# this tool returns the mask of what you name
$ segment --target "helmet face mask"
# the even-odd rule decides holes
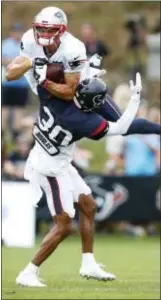
[[[74,99],[74,101],[77,107],[84,111],[89,112],[98,107],[105,102],[107,90],[107,86],[106,85],[101,79],[97,78],[92,78],[90,79],[86,79],[81,82],[80,83],[77,88]]]
[[[35,17],[33,24],[33,26],[34,36],[37,43],[42,46],[50,46],[55,44],[58,45],[60,41],[60,38],[66,30],[67,26],[67,18],[64,12],[58,8],[54,7],[48,7],[44,9]]]
[[[57,44],[58,40],[59,42],[61,36],[64,32],[66,30],[63,25],[55,25],[47,26],[38,24],[34,24],[34,28],[33,26],[34,31],[34,35],[37,43],[42,46],[48,46],[52,45],[56,43]]]

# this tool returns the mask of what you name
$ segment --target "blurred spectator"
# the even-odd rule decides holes
[[[146,20],[145,19],[142,15],[134,13],[135,14],[129,14],[126,19],[125,22],[125,26],[129,33],[130,34],[128,44],[128,53],[131,57],[131,61],[132,63],[130,69],[130,77],[135,78],[136,71],[137,72],[141,72],[141,74],[143,70],[143,66],[142,57],[143,51],[142,51],[145,44],[145,43],[147,32]]]
[[[158,153],[160,149],[160,142],[158,136],[154,135],[130,135],[132,136],[127,136],[124,140],[124,144],[122,148],[122,153],[120,153],[120,157],[124,157],[124,171],[126,175],[131,176],[149,176],[157,174],[158,170],[157,159]],[[148,111],[146,103],[144,103],[140,108],[138,115],[140,117],[147,117],[148,115]]]
[[[81,37],[86,47],[87,55],[88,59],[89,58],[96,53],[101,56],[104,57],[110,54],[110,51],[107,45],[105,45],[105,43],[97,38],[96,33],[94,29],[91,24],[84,24],[81,28]]]
[[[149,97],[155,99],[159,99],[160,97],[160,53],[161,49],[160,45],[161,41],[160,34],[161,25],[160,24],[160,20],[157,20],[157,22],[154,29],[152,33],[147,35],[146,40],[147,51],[146,62],[146,77],[148,80],[148,91]]]
[[[153,107],[149,109],[148,115],[148,119],[153,122],[155,122],[159,124],[160,124],[160,109],[156,107]],[[160,147],[159,147],[158,151],[156,153],[156,162],[158,170],[159,172],[160,170]],[[154,139],[156,140],[156,144],[157,143],[160,145],[160,136],[154,135],[153,138]]]
[[[161,31],[161,19],[159,16],[157,20],[157,21],[153,29],[153,33],[160,33]]]
[[[108,137],[106,140],[106,148],[108,159],[104,170],[106,174],[118,174],[123,173],[129,176],[151,175],[155,175],[158,171],[160,164],[160,140],[159,136],[155,135],[133,135],[125,137],[119,136]],[[137,116],[138,117],[147,118],[152,121],[159,123],[160,121],[160,111],[156,108],[152,108],[148,110],[148,105],[146,100],[142,100]]]
[[[27,116],[21,120],[20,127],[21,125],[21,132],[22,132],[25,139],[31,146],[31,148],[32,148],[34,141],[32,133],[33,129],[33,127],[35,119],[34,115],[32,116]]]
[[[8,156],[4,162],[2,176],[3,180],[24,180],[24,167],[29,153],[30,147],[30,145],[26,140],[23,135],[20,135],[16,140],[16,149]]]
[[[22,34],[24,29],[22,24],[17,23],[14,24],[10,33],[10,37],[9,37],[2,41],[2,77],[3,75],[2,82],[2,130],[5,130],[11,127],[12,133],[16,135],[20,128],[20,122],[23,116],[24,109],[28,101],[28,84],[25,78],[21,77],[19,80],[11,81],[9,82],[5,80],[5,68],[15,57],[19,55],[20,47],[20,42]],[[11,111],[13,114],[13,125],[11,125],[11,119],[9,119],[10,113]]]
[[[157,160],[158,153],[160,148],[159,140],[157,139],[155,135],[141,135],[134,135],[132,136],[128,136],[125,141],[124,155],[125,167],[125,174],[129,176],[149,176],[156,175],[158,171]]]
[[[160,29],[159,31],[160,24],[156,24],[156,27],[154,33],[150,34],[147,35],[146,40],[147,48],[148,52],[147,57],[147,79],[151,81],[160,81]]]

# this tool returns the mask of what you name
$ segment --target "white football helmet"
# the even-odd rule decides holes
[[[49,46],[54,44],[58,45],[60,40],[60,38],[66,30],[67,28],[67,23],[68,23],[66,14],[60,9],[56,7],[47,7],[43,9],[35,16],[35,18],[33,23],[33,27],[35,39],[38,44],[42,46]]]

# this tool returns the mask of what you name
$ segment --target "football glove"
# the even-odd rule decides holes
[[[91,67],[98,68],[100,67],[102,61],[102,57],[96,53],[97,54],[95,54],[89,59],[89,63]]]
[[[39,65],[38,67],[38,65],[34,67],[33,75],[38,84],[38,85],[42,85],[46,79],[47,68],[47,64],[43,64],[45,65]]]
[[[34,68],[38,66],[43,66],[49,63],[47,59],[43,57],[37,57],[33,59],[32,62],[32,67]]]

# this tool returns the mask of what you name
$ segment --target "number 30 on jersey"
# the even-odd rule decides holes
[[[60,147],[64,147],[69,145],[73,137],[71,133],[67,130],[63,129],[60,125],[56,125],[55,122],[54,118],[49,109],[45,106],[43,108],[43,114],[45,118],[38,117],[38,121],[34,126],[33,131],[33,135],[38,143],[46,150],[49,155],[56,155],[60,153]]]

